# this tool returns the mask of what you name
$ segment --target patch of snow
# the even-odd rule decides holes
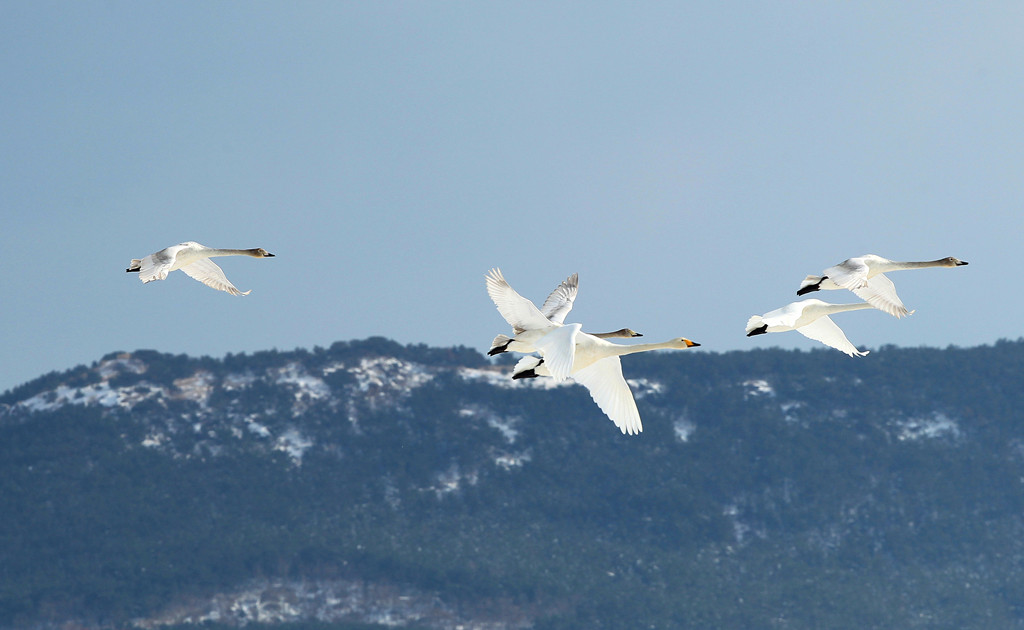
[[[356,379],[358,388],[364,392],[375,390],[400,390],[409,391],[424,384],[432,379],[433,375],[422,366],[390,357],[362,358],[359,366],[354,367],[349,370]]]
[[[770,385],[768,381],[763,379],[752,379],[743,382],[742,384],[748,388],[747,395],[762,396],[775,396],[775,389]]]
[[[784,415],[784,420],[791,423],[795,422],[799,419],[790,411],[801,409],[807,405],[801,401],[793,401],[791,402],[780,403],[780,408]]]
[[[434,593],[420,591],[412,587],[358,580],[254,580],[235,590],[217,594],[206,600],[188,599],[169,605],[157,616],[132,620],[131,626],[145,630],[150,630],[169,625],[186,625],[199,627],[206,622],[219,622],[227,625],[243,627],[249,624],[273,624],[307,622],[317,622],[321,624],[364,623],[402,627],[410,626],[470,630],[524,630],[533,626],[535,615],[510,605],[503,606],[500,614],[471,617],[463,617]]]
[[[481,381],[492,386],[504,388],[519,388],[550,389],[574,384],[574,381],[568,380],[558,383],[549,377],[542,377],[512,380],[510,367],[507,372],[501,367],[496,367],[490,368],[460,368],[456,373],[465,381]]]
[[[143,362],[126,354],[123,354],[113,359],[103,361],[97,366],[96,370],[102,379],[107,380],[122,373],[129,372],[135,374],[141,374],[145,372],[148,367]]]
[[[665,388],[663,384],[649,380],[645,378],[639,378],[635,379],[627,379],[627,383],[631,388],[635,399],[639,399],[645,396],[653,394],[660,394],[664,392]]]
[[[208,401],[210,396],[213,392],[216,379],[212,373],[205,371],[200,371],[187,378],[175,379],[174,384],[177,390],[173,397],[180,399],[190,400],[197,403],[202,407],[206,407]]]
[[[521,467],[532,459],[531,455],[528,451],[521,453],[503,454],[498,456],[494,459],[494,463],[498,466],[508,470],[515,468]]]
[[[488,408],[471,405],[458,410],[459,417],[472,418],[484,418],[490,427],[498,430],[509,444],[514,443],[519,434],[518,430],[513,427],[521,421],[519,417],[501,417]]]
[[[447,471],[438,473],[435,478],[435,484],[428,490],[433,490],[436,496],[439,497],[459,490],[463,478],[473,486],[477,481],[477,475],[474,473],[467,475],[463,475],[456,464],[452,464]]]
[[[322,379],[308,374],[303,365],[293,362],[276,371],[275,383],[296,386],[295,397],[300,398],[304,395],[314,400],[330,397],[330,388]]]
[[[519,418],[505,418],[492,414],[487,419],[487,424],[501,432],[506,441],[510,444],[514,443],[519,434],[518,430],[514,428],[514,425],[519,423]]]
[[[270,437],[271,433],[267,427],[250,418],[246,420],[246,426],[247,430],[261,437]]]
[[[456,467],[446,472],[438,475],[438,484],[435,488],[435,491],[439,494],[443,494],[456,491],[459,489],[461,477]]]
[[[959,438],[961,433],[958,423],[953,419],[940,412],[933,412],[930,417],[914,418],[895,422],[898,429],[897,438],[901,441],[910,441],[924,439],[932,439],[946,437],[954,439]]]
[[[274,449],[282,451],[288,454],[296,465],[301,465],[301,461],[304,453],[315,444],[311,439],[304,436],[297,429],[289,428],[276,439]]]
[[[322,374],[326,376],[332,373],[346,368],[345,364],[341,362],[336,362],[327,366],[322,369]]]
[[[75,388],[61,385],[52,390],[38,394],[15,404],[15,406],[31,411],[50,411],[69,404],[86,405],[98,405],[110,408],[119,406],[130,408],[135,403],[143,399],[148,398],[164,390],[151,386],[139,385],[116,389],[112,389],[107,381]]]
[[[241,374],[233,373],[226,375],[222,380],[222,388],[227,391],[233,391],[246,388],[248,387],[257,380],[256,376],[251,373],[247,372]]]
[[[142,440],[141,445],[148,448],[158,448],[170,441],[170,438],[166,435],[162,433],[151,433]]]
[[[506,373],[499,368],[458,368],[457,373],[460,378],[466,381],[482,381],[490,385],[498,387],[511,387],[513,383],[510,373]]]
[[[697,429],[697,425],[685,418],[679,418],[672,424],[676,439],[683,443],[688,442],[690,437]]]
[[[747,539],[749,534],[753,534],[758,538],[763,539],[767,538],[767,532],[763,529],[756,529],[740,520],[740,515],[741,511],[737,503],[727,505],[723,507],[723,515],[732,521],[733,528],[733,532],[737,545],[742,547]]]

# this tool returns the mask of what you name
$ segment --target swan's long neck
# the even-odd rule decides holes
[[[906,261],[904,262],[892,261],[879,265],[880,273],[892,271],[924,268],[939,267],[946,267],[950,266],[948,259],[941,259],[932,261]]]
[[[614,354],[619,356],[641,352],[663,349],[677,349],[682,347],[674,340],[664,342],[627,345],[620,345],[616,344]]]
[[[202,252],[206,257],[229,256],[244,256],[259,257],[256,249],[228,249],[208,248]]]
[[[872,304],[865,302],[849,304],[827,304],[824,310],[829,314],[832,314],[849,311],[871,308],[875,308]]]
[[[621,329],[619,330],[610,332],[602,333],[592,333],[592,336],[599,338],[605,339],[610,338],[631,338],[639,335],[635,335],[627,329]]]

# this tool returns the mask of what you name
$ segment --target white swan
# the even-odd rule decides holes
[[[572,307],[575,298],[578,292],[578,274],[574,273],[561,283],[547,298],[540,309],[541,313],[551,321],[563,324],[565,317]],[[506,352],[518,352],[527,353],[536,351],[533,347],[502,334],[495,337],[487,354],[491,356]],[[644,335],[628,328],[623,328],[615,331],[604,333],[589,333],[596,337],[603,338],[636,338]],[[496,279],[496,289],[499,293],[506,292],[511,289],[503,278]],[[491,292],[491,285],[489,281],[487,291]]]
[[[797,295],[802,295],[819,290],[848,289],[880,310],[899,318],[910,314],[896,293],[895,286],[884,274],[891,271],[936,267],[955,267],[969,264],[952,256],[934,261],[912,262],[898,262],[889,260],[873,254],[867,254],[862,256],[848,259],[823,271],[823,276],[808,275],[800,285]]]
[[[492,342],[491,347],[487,353],[489,357],[506,352],[531,353],[536,349],[528,347],[524,344],[502,334],[498,334]],[[640,333],[628,328],[623,328],[618,330],[604,333],[587,333],[596,337],[604,339],[615,338],[633,338],[644,336]]]
[[[682,349],[696,347],[700,344],[684,338],[676,338],[665,342],[630,345],[615,344],[586,333],[579,333],[576,337],[575,358],[571,371],[571,378],[588,389],[591,396],[600,408],[624,434],[639,434],[642,430],[642,423],[631,391],[622,373],[619,357],[623,355],[661,349]],[[527,356],[519,361],[513,371],[513,379],[530,378],[550,375],[546,357]]]
[[[247,256],[259,258],[274,257],[274,255],[261,248],[247,249],[219,249],[206,247],[196,242],[189,241],[160,250],[141,259],[132,259],[126,272],[138,272],[140,280],[145,283],[157,280],[164,280],[170,272],[179,269],[189,276],[212,288],[234,295],[248,295],[251,291],[240,292],[228,279],[221,268],[208,258],[219,256]]]
[[[830,319],[829,315],[841,312],[871,308],[874,306],[866,302],[851,304],[830,304],[817,299],[807,299],[791,303],[762,315],[754,315],[747,321],[746,332],[748,337],[760,334],[795,330],[807,337],[839,350],[851,356],[865,356],[869,351],[859,351],[846,337],[842,330]]]
[[[544,351],[550,356],[549,367],[552,376],[557,381],[565,380],[568,376],[574,361],[575,339],[581,328],[580,324],[563,325],[564,318],[571,308],[577,290],[575,274],[562,283],[545,301],[546,315],[529,300],[517,293],[504,278],[499,268],[489,270],[485,277],[487,291],[502,317],[512,326],[515,337],[505,344],[505,348],[520,352]],[[497,354],[494,344],[500,343],[497,337],[492,344],[492,354]]]

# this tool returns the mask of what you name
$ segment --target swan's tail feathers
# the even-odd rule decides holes
[[[499,333],[492,342],[491,347],[487,354],[490,356],[506,352],[509,345],[512,341],[512,339],[505,335]]]
[[[543,362],[542,358],[530,355],[522,358],[517,363],[513,371],[512,379],[516,380],[524,378],[536,378],[540,375],[537,370]]]
[[[798,296],[819,290],[822,281],[826,278],[812,275],[808,275],[801,283],[800,287],[797,292]]]
[[[748,337],[760,334],[765,334],[767,331],[767,326],[763,321],[762,316],[758,315],[753,315],[748,321],[746,327],[746,335]]]
[[[126,271],[127,272],[140,272],[141,268],[142,259],[132,259],[130,264]]]

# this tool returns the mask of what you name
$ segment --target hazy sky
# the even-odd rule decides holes
[[[122,350],[148,349],[197,355],[309,348],[378,334],[407,343],[486,347],[506,326],[484,292],[483,273],[498,265],[517,291],[539,303],[569,273],[579,272],[581,291],[570,318],[591,331],[631,326],[653,341],[686,335],[711,352],[764,347],[823,347],[794,333],[745,338],[746,318],[795,301],[800,279],[848,257],[870,252],[901,261],[961,257],[970,267],[904,272],[892,276],[913,316],[899,321],[875,310],[840,314],[834,318],[858,347],[977,345],[1020,336],[1024,297],[1014,288],[1024,234],[1024,4],[1003,3],[861,2],[606,3],[586,2],[6,2],[0,22],[0,329],[3,336],[0,390]],[[151,285],[123,272],[130,260],[188,239],[216,247],[267,247],[274,260],[219,259],[229,278],[250,296],[238,298],[209,289],[178,272]],[[817,294],[833,303],[857,301],[847,291]]]

